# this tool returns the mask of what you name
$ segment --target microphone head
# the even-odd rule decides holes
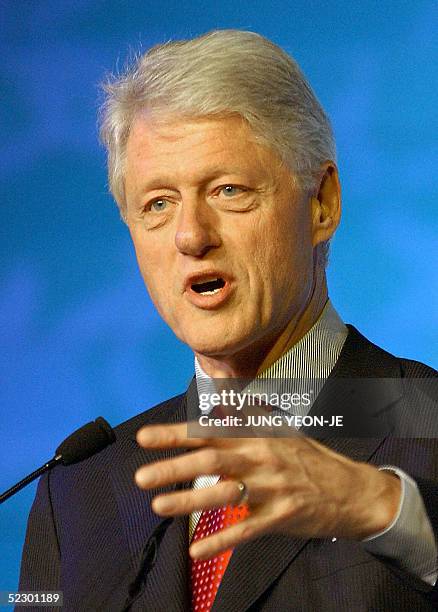
[[[104,449],[105,447],[114,442],[116,438],[114,431],[107,421],[102,417],[98,417],[95,421],[86,424],[71,434],[60,444],[56,450],[56,455],[61,457],[62,464],[67,465],[76,463],[88,458]]]

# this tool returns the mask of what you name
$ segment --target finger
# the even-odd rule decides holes
[[[250,516],[235,525],[222,530],[209,537],[200,539],[192,543],[189,549],[190,556],[194,559],[207,559],[217,555],[242,543],[258,536],[267,531],[269,526],[269,521],[257,515],[257,510],[254,510]]]
[[[155,497],[151,504],[154,512],[162,516],[171,516],[186,515],[196,511],[207,510],[224,506],[238,504],[241,494],[235,481],[225,481],[212,486],[197,490],[182,491]]]
[[[142,427],[137,433],[136,438],[138,444],[144,448],[198,448],[208,445],[211,441],[205,438],[187,438],[187,423],[181,423],[172,425],[155,425]]]
[[[244,471],[248,465],[248,461],[243,454],[215,448],[206,448],[170,459],[143,466],[138,469],[135,474],[135,480],[138,486],[143,489],[148,489],[175,483],[191,481],[198,476],[210,474],[215,474],[232,477]]]

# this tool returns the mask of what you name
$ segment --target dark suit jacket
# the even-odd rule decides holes
[[[151,511],[150,502],[159,490],[143,492],[133,482],[134,471],[143,464],[172,456],[172,451],[145,451],[135,443],[135,433],[143,424],[180,422],[186,419],[187,403],[198,399],[193,383],[187,394],[173,398],[117,427],[117,442],[85,462],[67,467],[60,466],[41,479],[29,521],[22,562],[20,590],[63,590],[64,609],[73,612],[91,611],[120,612],[124,607],[129,589],[138,574],[145,545],[149,541],[147,578],[137,582],[137,596],[131,610],[176,612],[190,609],[187,584],[188,566],[188,518],[174,519],[163,533],[158,548],[154,530],[162,521]],[[278,535],[267,535],[236,548],[220,587],[213,610],[223,612],[264,611],[364,611],[401,610],[410,612],[437,609],[438,590],[399,568],[389,560],[372,556],[359,542],[327,539],[302,539]],[[393,423],[385,417],[396,407],[403,413],[414,410],[424,394],[423,390],[413,392],[407,403],[402,387],[395,387],[384,399],[377,397],[371,410],[370,399],[346,394],[346,401],[335,402],[322,394],[312,409],[314,413],[339,414],[341,406],[361,424],[364,410],[385,416],[377,436],[326,439],[325,443],[335,450],[359,461],[397,465],[416,479],[436,535],[438,530],[438,446],[434,439],[399,439],[391,435]],[[421,379],[435,376],[434,371],[420,363],[396,358],[372,344],[351,327],[345,345],[330,378],[385,377],[401,381],[407,378]],[[438,418],[432,413],[427,425],[432,427]]]

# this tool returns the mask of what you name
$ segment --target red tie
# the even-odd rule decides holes
[[[191,578],[192,608],[193,612],[209,612],[212,606],[221,581],[233,551],[230,549],[212,558],[205,560],[191,560]],[[201,515],[192,538],[192,542],[208,536],[222,529],[232,525],[245,518],[249,513],[247,506],[227,506],[222,508],[203,511]]]

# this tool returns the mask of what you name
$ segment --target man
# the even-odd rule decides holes
[[[151,50],[125,75],[107,85],[108,97],[103,111],[102,136],[108,149],[110,186],[133,240],[140,268],[154,305],[178,337],[195,351],[196,380],[185,393],[117,427],[117,443],[79,465],[56,469],[41,481],[30,519],[22,564],[21,590],[63,590],[67,610],[387,610],[431,610],[435,607],[437,568],[437,448],[432,440],[397,439],[388,434],[404,431],[399,416],[412,414],[429,396],[417,382],[406,391],[401,381],[431,378],[435,372],[420,363],[395,358],[366,340],[354,328],[345,326],[328,300],[325,270],[329,242],[340,220],[340,192],[333,139],[328,119],[292,58],[267,40],[249,32],[218,31],[194,40],[163,45]],[[311,429],[281,437],[189,436],[186,420],[199,412],[199,395],[235,379],[274,380],[323,380],[323,388],[308,409],[308,415],[344,416],[351,426],[347,435],[314,440]],[[353,395],[361,378],[373,381],[371,388]],[[341,392],[330,392],[330,383],[342,380]],[[391,379],[392,385],[381,387],[374,379]],[[427,418],[425,432],[433,425],[433,411]],[[257,409],[270,415],[270,406]]]

